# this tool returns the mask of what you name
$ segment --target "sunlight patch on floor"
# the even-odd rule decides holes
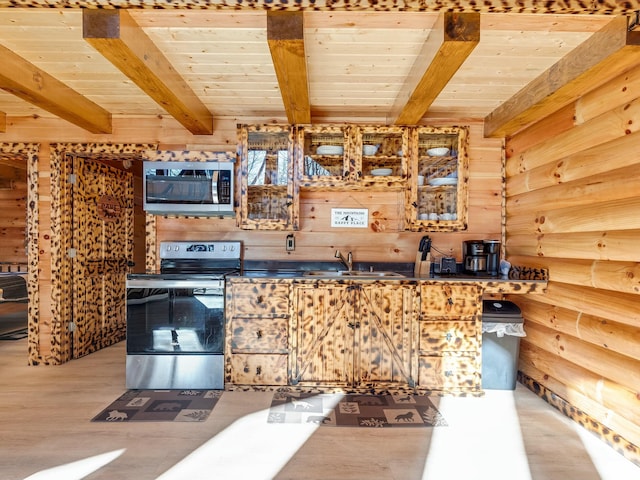
[[[638,476],[638,467],[634,465],[631,461],[623,462],[620,461],[621,454],[617,453],[614,449],[603,449],[602,446],[603,441],[580,425],[576,423],[573,427],[583,444],[586,451],[590,457],[594,466],[597,470],[601,480],[640,479]]]
[[[532,476],[529,466],[515,403],[513,391],[487,391],[484,398],[467,398],[445,397],[439,399],[437,406],[447,421],[449,427],[433,429],[430,446],[423,473],[423,480],[450,480],[455,477],[470,480],[486,480],[489,471],[491,480],[531,480]]]
[[[266,409],[245,416],[232,424],[160,476],[157,480],[175,480],[209,478],[234,479],[269,480],[274,478],[318,428],[317,424],[271,424],[266,422],[270,410]]]
[[[117,458],[124,453],[125,449],[120,449],[80,460],[40,471],[24,479],[25,480],[79,480],[96,471]]]

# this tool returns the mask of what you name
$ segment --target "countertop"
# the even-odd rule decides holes
[[[414,276],[413,269],[413,264],[383,263],[385,262],[354,265],[354,270],[364,274],[357,276],[337,276],[332,273],[343,269],[334,262],[246,262],[243,273],[238,278],[249,279],[291,279],[297,282],[338,282],[342,283],[355,281],[400,283],[405,282],[436,282],[477,283],[483,286],[485,293],[539,293],[546,289],[548,278],[547,270],[517,266],[513,266],[508,275],[492,276],[461,273],[453,274],[432,274],[428,276]],[[403,276],[376,276],[375,272],[381,271],[396,272]],[[328,271],[326,276],[317,274],[318,271]],[[369,272],[372,267],[374,271],[370,277],[364,273]],[[315,271],[315,275],[309,275],[308,271]]]

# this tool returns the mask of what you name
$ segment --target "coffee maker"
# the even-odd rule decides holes
[[[497,276],[499,271],[500,253],[500,242],[496,240],[483,240],[484,248],[484,252],[487,256],[486,265],[486,274],[493,276]]]
[[[463,242],[463,262],[465,273],[478,274],[486,273],[486,265],[487,257],[484,252],[484,244],[482,240],[469,240]]]
[[[496,240],[470,240],[463,242],[462,250],[463,252],[463,263],[465,272],[470,274],[481,275],[486,275],[497,276],[498,274],[500,251],[500,242]]]

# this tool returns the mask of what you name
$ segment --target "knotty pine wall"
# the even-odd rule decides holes
[[[368,189],[362,192],[346,191],[302,191],[300,197],[300,231],[294,232],[296,249],[288,253],[285,248],[286,231],[240,230],[233,219],[201,219],[166,217],[156,217],[156,243],[165,240],[242,240],[244,245],[245,259],[252,260],[264,259],[297,261],[306,260],[334,261],[334,253],[337,248],[346,253],[351,250],[355,261],[400,262],[414,262],[419,240],[425,234],[432,236],[434,247],[447,254],[451,253],[461,262],[461,241],[472,239],[501,239],[503,167],[502,141],[483,138],[481,123],[464,123],[470,125],[469,152],[470,161],[469,200],[469,229],[463,232],[447,233],[411,233],[402,230],[402,220],[404,216],[404,200],[402,191]],[[337,207],[346,208],[369,208],[369,228],[331,228],[330,223],[330,210]],[[461,124],[453,120],[450,125]]]
[[[595,90],[510,139],[506,143],[507,162],[506,241],[507,256],[512,262],[548,268],[550,279],[547,294],[512,298],[522,307],[527,335],[521,342],[519,369],[537,390],[547,390],[562,398],[558,402],[574,408],[570,414],[586,426],[602,433],[632,460],[639,462],[640,428],[640,71],[639,67]]]
[[[8,159],[6,164],[2,164],[2,158],[0,158],[0,241],[2,247],[0,255],[0,265],[9,264],[24,264],[26,269],[27,260],[26,239],[27,217],[27,182],[26,163],[20,160]],[[11,166],[11,163],[18,163],[22,162],[22,167]]]

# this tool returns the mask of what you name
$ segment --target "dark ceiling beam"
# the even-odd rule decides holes
[[[0,45],[0,88],[30,103],[90,132],[107,134],[112,132],[112,121],[110,113],[39,68],[5,47]],[[0,117],[0,123],[5,126],[1,131],[6,131],[6,117]]]
[[[298,124],[306,124],[311,123],[311,113],[308,84],[308,77],[304,41],[303,12],[285,12],[267,11],[267,38],[286,113],[289,123]]]
[[[213,133],[213,116],[174,68],[159,49],[136,23],[127,10],[83,9],[83,38],[129,78],[188,130],[195,135],[209,135]]]
[[[578,99],[587,92],[640,63],[640,32],[628,30],[628,18],[620,16],[615,18],[539,76],[484,118],[484,137],[508,137],[530,124],[539,120]]]
[[[445,12],[440,15],[423,46],[421,51],[395,101],[390,114],[392,122],[397,125],[413,125],[419,123],[433,102],[458,70],[479,42],[480,38],[480,13],[461,13]]]

